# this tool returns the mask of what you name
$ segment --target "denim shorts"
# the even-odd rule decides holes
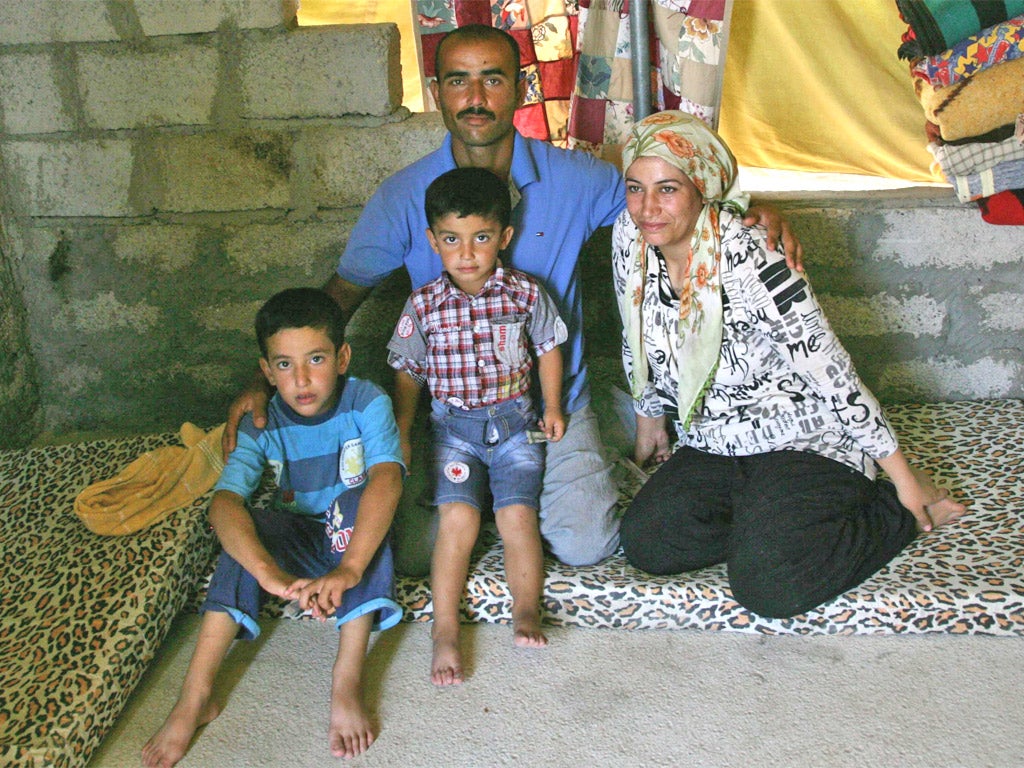
[[[435,504],[465,503],[480,509],[486,506],[488,489],[493,499],[493,509],[497,510],[513,504],[520,504],[538,510],[544,470],[544,443],[529,444],[526,430],[535,428],[538,420],[529,398],[524,396],[493,405],[472,409],[465,409],[432,400],[431,424],[435,442],[432,459],[434,476],[436,483]]]
[[[342,562],[344,553],[335,550],[323,520],[271,507],[249,509],[258,538],[281,568],[299,578],[320,578]],[[364,614],[373,613],[373,630],[384,630],[396,624],[402,619],[402,609],[393,598],[393,560],[389,541],[385,539],[364,572],[360,582],[343,593],[341,606],[335,611],[335,623],[337,627]],[[261,589],[256,579],[226,552],[221,551],[201,613],[211,610],[228,613],[239,625],[239,638],[252,639],[259,636],[258,615],[269,595]],[[339,517],[354,525],[364,485],[341,494],[332,507]]]

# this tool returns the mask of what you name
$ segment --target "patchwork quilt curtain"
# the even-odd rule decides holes
[[[482,24],[506,30],[517,40],[521,53],[521,62],[527,83],[527,93],[524,105],[516,113],[515,126],[525,136],[549,141],[565,147],[570,97],[573,90],[577,62],[578,0],[416,0],[416,21],[420,35],[424,78],[427,83],[435,76],[434,59],[437,45],[447,31],[470,24]]]
[[[648,11],[650,48],[649,68],[652,110],[680,109],[700,117],[711,125],[716,125],[721,97],[721,85],[724,72],[729,3],[724,0],[653,0]],[[628,0],[580,0],[579,67],[576,87],[571,101],[568,133],[570,146],[580,147],[611,159],[627,138],[634,119],[631,38]]]
[[[613,159],[633,122],[633,93],[628,0],[416,0],[417,19],[421,40],[424,76],[427,81],[434,76],[434,56],[438,42],[448,30],[471,23],[488,24],[509,31],[520,45],[527,86],[525,105],[516,114],[516,127],[526,136],[549,140],[560,146],[578,147]],[[717,118],[724,54],[726,0],[653,0],[648,14],[651,28],[650,70],[653,109],[680,108],[714,123]]]

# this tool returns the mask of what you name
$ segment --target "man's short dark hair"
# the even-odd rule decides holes
[[[257,313],[255,321],[256,336],[262,356],[265,360],[268,354],[267,345],[268,339],[280,330],[294,328],[311,328],[324,331],[338,350],[344,343],[345,315],[339,304],[323,290],[315,288],[294,288],[281,291],[267,300]]]
[[[484,168],[466,167],[451,170],[438,177],[428,186],[425,196],[425,210],[428,226],[433,228],[435,223],[446,216],[453,214],[460,218],[473,215],[498,222],[503,229],[511,224],[511,203],[508,185],[492,172]]]
[[[513,74],[517,81],[520,76],[521,56],[520,48],[516,39],[506,31],[493,27],[481,24],[471,24],[454,29],[447,33],[436,46],[434,57],[434,71],[437,78],[441,78],[440,64],[442,60],[442,52],[449,42],[467,41],[475,42],[499,40],[507,44],[513,56],[514,70]]]

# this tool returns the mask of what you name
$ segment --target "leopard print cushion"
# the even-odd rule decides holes
[[[732,597],[723,564],[680,576],[652,576],[630,566],[620,552],[596,566],[570,567],[548,557],[544,597],[545,621],[551,625],[635,629],[693,628],[767,634],[794,634],[977,633],[1007,635],[1024,635],[1024,484],[1021,479],[1024,462],[1024,403],[1016,399],[886,407],[908,459],[970,504],[968,514],[958,522],[921,537],[872,578],[816,610],[788,619],[765,618],[745,610]],[[465,622],[511,623],[510,598],[504,577],[502,548],[493,526],[483,531],[470,575],[461,614]],[[395,598],[406,608],[406,620],[430,621],[431,596],[426,579],[398,578]],[[625,509],[641,481],[623,471],[620,478],[620,512]],[[295,603],[271,602],[264,612],[269,616],[306,617]]]
[[[5,766],[83,766],[115,719],[163,640],[172,620],[196,589],[198,577],[210,568],[216,542],[205,521],[206,499],[199,500],[146,531],[125,537],[103,537],[89,532],[72,511],[75,496],[89,484],[110,477],[140,455],[159,446],[180,444],[176,434],[0,452],[0,763]]]
[[[0,692],[0,765],[83,766],[120,711],[179,610],[199,605],[217,548],[204,519],[208,495],[141,534],[111,539],[90,534],[72,513],[73,497],[89,483],[111,476],[143,452],[178,441],[175,434],[0,453]],[[677,577],[654,577],[631,568],[619,553],[596,566],[573,568],[548,559],[544,602],[548,624],[612,628],[702,628],[768,634],[981,633],[999,635],[1024,635],[1024,483],[1024,401],[995,400],[887,408],[908,456],[971,504],[962,521],[920,538],[873,578],[816,610],[790,619],[765,619],[743,609],[732,598],[722,565]],[[511,622],[500,543],[492,528],[481,538],[462,609],[464,621]],[[429,621],[432,610],[426,579],[398,579],[396,597],[406,608],[408,621]],[[269,602],[265,615],[304,617],[294,603]],[[641,480],[622,473],[620,507],[625,508]]]

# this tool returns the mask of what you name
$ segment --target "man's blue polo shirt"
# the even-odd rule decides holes
[[[569,414],[590,402],[583,351],[581,289],[577,266],[580,249],[598,227],[610,226],[625,206],[624,185],[618,169],[584,152],[558,149],[543,141],[523,137],[516,132],[511,177],[522,198],[513,211],[514,238],[502,261],[535,277],[555,301],[568,329],[568,340],[563,347],[566,409]],[[404,264],[410,276],[413,290],[440,276],[443,264],[427,242],[424,197],[426,188],[437,176],[456,167],[451,148],[451,138],[448,134],[440,148],[385,180],[366,205],[351,234],[336,271],[341,278],[359,286],[374,286]]]

